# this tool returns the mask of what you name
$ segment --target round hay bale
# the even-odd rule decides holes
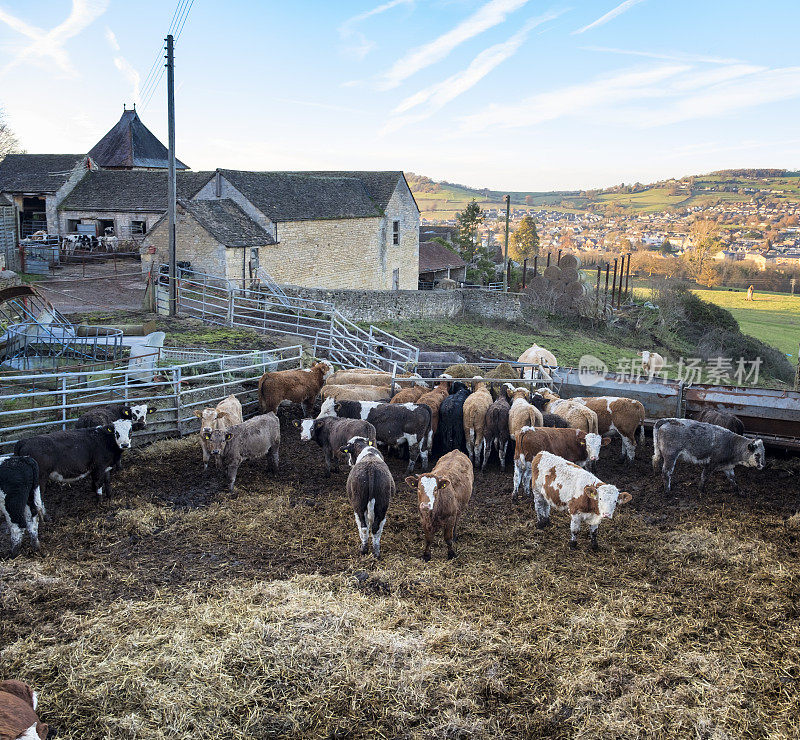
[[[575,268],[571,267],[563,267],[563,264],[561,268],[562,272],[563,280],[568,284],[578,282],[580,279],[580,275],[579,271]]]
[[[562,294],[557,297],[553,307],[557,313],[571,314],[575,312],[575,302],[574,298],[566,294]]]
[[[477,366],[467,363],[461,363],[452,365],[445,369],[444,374],[446,374],[453,378],[463,378],[470,379],[477,376],[482,376],[482,372]]]
[[[544,277],[551,281],[555,281],[560,279],[562,274],[561,269],[555,265],[551,265],[545,269],[543,273]]]
[[[457,282],[449,278],[445,278],[440,280],[436,287],[438,289],[447,290],[451,290],[457,288]]]
[[[496,378],[499,380],[504,380],[519,379],[520,376],[518,370],[514,368],[508,363],[499,363],[496,367],[485,373],[484,377],[489,378]],[[489,388],[493,398],[497,400],[503,383],[489,383]]]
[[[586,293],[587,288],[585,284],[581,282],[573,282],[568,285],[565,290],[565,294],[573,298],[580,298],[587,294]]]
[[[528,283],[527,288],[535,292],[541,292],[549,287],[549,281],[542,274],[538,274],[535,276],[531,277]]]
[[[575,269],[577,270],[580,265],[580,261],[578,257],[572,254],[564,254],[561,258],[559,265],[562,270],[567,269]]]

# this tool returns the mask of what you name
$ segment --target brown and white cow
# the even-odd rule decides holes
[[[538,453],[546,451],[584,467],[591,466],[599,457],[601,447],[610,443],[609,439],[603,439],[600,435],[570,428],[542,428],[523,427],[516,436],[514,457],[515,467],[512,500],[516,500],[520,484],[525,495],[531,495],[532,461]]]
[[[322,361],[308,369],[277,371],[264,373],[259,381],[259,401],[262,413],[276,412],[278,407],[283,401],[287,401],[301,404],[304,416],[308,415],[308,404],[313,403],[326,380],[333,372],[332,366],[327,362]]]
[[[627,460],[632,463],[635,458],[637,429],[639,436],[639,442],[643,444],[645,431],[644,425],[645,411],[643,404],[636,400],[622,397],[606,396],[597,397],[579,397],[570,399],[581,403],[596,413],[598,422],[598,433],[602,435],[620,435],[622,447],[621,446],[620,462]]]
[[[510,384],[506,384],[511,399],[511,403],[508,420],[509,424],[509,433],[511,438],[515,439],[518,431],[524,427],[528,426],[535,427],[543,426],[543,420],[542,413],[534,406],[529,402],[530,392],[526,387],[514,387]]]
[[[203,435],[216,429],[223,431],[243,422],[242,407],[240,402],[235,395],[231,394],[217,404],[215,408],[208,407],[194,412],[195,416],[200,419],[201,433],[199,438],[203,461],[203,469],[207,470],[210,455],[208,442]]]
[[[14,740],[45,740],[50,736],[50,729],[47,724],[40,722],[36,712],[37,704],[37,695],[28,684],[18,680],[11,679],[0,682],[0,738]]]
[[[647,350],[644,350],[637,353],[641,358],[641,366],[645,375],[650,379],[662,371],[665,365],[665,360],[659,353]]]
[[[577,465],[549,452],[539,452],[532,461],[532,483],[537,520],[537,527],[542,528],[550,524],[550,511],[552,507],[559,511],[569,511],[571,519],[570,526],[570,548],[577,549],[577,538],[584,521],[589,525],[592,549],[597,549],[597,530],[601,521],[606,518],[612,518],[617,505],[629,502],[632,498],[629,493],[619,491],[617,487],[604,483],[594,475]]]
[[[480,464],[484,446],[484,435],[487,412],[493,402],[491,393],[486,383],[481,378],[475,378],[476,382],[472,392],[465,400],[463,406],[463,422],[467,451],[470,459],[477,468]]]
[[[422,556],[425,561],[430,560],[433,537],[437,531],[442,530],[448,549],[448,559],[456,556],[454,545],[458,523],[471,498],[474,478],[472,465],[468,457],[458,450],[454,450],[441,457],[431,473],[422,475],[408,476],[405,480],[411,487],[417,489],[421,524],[425,538],[425,548]]]

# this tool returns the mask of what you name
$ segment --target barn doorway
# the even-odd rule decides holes
[[[25,238],[30,236],[37,231],[47,231],[46,203],[44,198],[38,197],[24,197],[21,209],[19,215],[20,222],[19,227],[19,233],[21,238]]]

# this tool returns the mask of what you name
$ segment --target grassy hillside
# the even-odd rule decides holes
[[[593,206],[614,205],[634,213],[659,212],[671,207],[708,206],[720,201],[745,202],[753,198],[753,193],[744,190],[764,191],[768,197],[796,202],[800,200],[800,176],[792,174],[772,177],[747,177],[736,175],[703,175],[694,177],[692,190],[684,189],[674,194],[670,185],[655,183],[638,193],[607,192],[582,194],[578,191],[510,191],[512,205],[525,205],[569,211],[581,211]],[[504,191],[474,188],[448,183],[420,183],[409,177],[410,185],[424,217],[431,219],[451,219],[473,199],[486,209],[504,207]],[[722,188],[736,188],[740,192],[725,192]]]

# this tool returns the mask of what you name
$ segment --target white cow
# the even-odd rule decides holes
[[[545,378],[550,379],[549,374],[544,370],[542,366],[556,367],[558,364],[556,357],[550,352],[544,348],[534,344],[519,357],[518,362],[538,366],[540,371]],[[523,379],[533,379],[533,367],[526,367],[523,371]]]

